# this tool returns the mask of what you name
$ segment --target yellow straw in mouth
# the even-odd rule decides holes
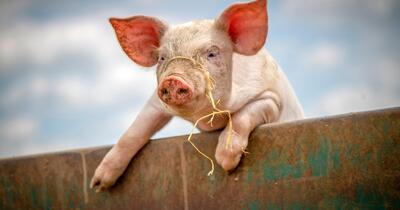
[[[220,110],[217,106],[219,99],[216,103],[213,97],[212,92],[215,86],[215,82],[208,71],[207,71],[205,66],[202,63],[204,62],[199,62],[194,59],[189,57],[179,56],[175,56],[168,61],[163,69],[166,69],[169,64],[174,60],[180,59],[187,60],[191,61],[195,68],[203,73],[207,83],[206,88],[206,95],[208,99],[212,106],[213,110],[210,114],[205,115],[201,117],[195,122],[191,131],[187,139],[196,150],[200,154],[209,160],[211,164],[211,169],[208,173],[208,176],[212,175],[214,171],[214,163],[212,159],[197,148],[197,147],[191,140],[194,130],[197,126],[199,122],[207,118],[211,117],[207,123],[212,127],[212,123],[215,115],[222,114],[226,114],[228,117],[228,134],[225,145],[226,149],[232,148],[232,132],[233,134],[232,121],[231,112],[228,110]],[[198,60],[203,60],[199,57],[198,55]]]

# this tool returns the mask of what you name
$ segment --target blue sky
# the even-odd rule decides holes
[[[210,19],[217,16],[229,5],[235,1],[221,0],[186,1],[180,0],[148,0],[126,1],[15,0],[0,2],[0,157],[5,157],[84,147],[88,147],[115,143],[135,117],[156,86],[155,69],[143,69],[132,63],[120,48],[108,20],[109,17],[125,17],[140,14],[155,16],[172,24],[182,23],[195,19]],[[269,0],[269,32],[266,47],[280,64],[294,87],[308,117],[314,117],[396,106],[400,106],[400,43],[398,39],[400,35],[400,2],[396,0],[302,0]],[[187,134],[192,127],[189,123],[176,119],[160,132],[155,137]]]

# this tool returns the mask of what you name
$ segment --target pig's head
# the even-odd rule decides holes
[[[156,18],[143,16],[136,16],[124,19],[111,18],[110,21],[116,32],[117,37],[122,48],[131,59],[139,65],[146,67],[157,65],[158,95],[161,100],[173,113],[183,115],[194,114],[193,110],[198,110],[210,106],[206,93],[209,82],[205,73],[208,72],[214,81],[215,86],[212,91],[214,99],[223,101],[228,99],[230,95],[232,79],[232,59],[233,53],[245,55],[255,55],[263,46],[267,37],[268,21],[266,6],[266,0],[258,0],[249,3],[235,4],[226,9],[216,20],[206,20],[196,21],[171,27]]]

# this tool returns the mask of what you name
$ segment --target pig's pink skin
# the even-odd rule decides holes
[[[242,151],[247,147],[249,134],[256,126],[266,123],[290,121],[303,118],[303,111],[291,86],[277,63],[265,49],[260,49],[265,41],[267,24],[265,25],[266,14],[259,14],[266,11],[261,8],[265,7],[266,0],[260,0],[249,3],[233,5],[223,12],[221,16],[214,21],[207,20],[197,21],[170,27],[161,24],[158,20],[150,25],[160,27],[157,34],[147,28],[141,35],[151,32],[144,37],[154,43],[159,44],[157,51],[145,50],[150,56],[136,58],[134,53],[128,54],[134,61],[139,59],[143,66],[154,62],[154,52],[158,53],[157,79],[160,84],[169,76],[177,74],[194,88],[190,100],[181,106],[170,106],[162,102],[156,91],[135,120],[123,136],[104,158],[96,170],[90,186],[97,187],[98,192],[104,190],[114,184],[116,180],[123,172],[131,159],[142,146],[146,144],[151,136],[160,129],[174,116],[179,116],[193,123],[203,116],[212,112],[212,108],[205,94],[206,81],[202,72],[194,69],[190,62],[181,60],[169,63],[168,68],[164,68],[164,62],[176,55],[190,57],[197,55],[202,56],[208,71],[217,84],[213,92],[215,100],[220,99],[219,109],[231,111],[234,132],[232,149],[226,149],[225,144],[229,129],[225,128],[220,135],[215,155],[216,162],[226,171],[234,169],[238,164],[242,155]],[[220,129],[225,127],[228,121],[226,116],[219,116],[214,119],[212,127],[205,119],[197,125],[200,130],[209,131]],[[237,23],[240,18],[252,16],[255,18],[262,17],[254,21],[243,20],[244,24],[229,26],[231,22]],[[135,24],[143,18],[143,23],[153,19],[141,16],[138,18],[130,18],[135,20]],[[151,34],[162,35],[160,41],[154,40]],[[251,12],[257,11],[255,14],[242,14],[247,10]],[[217,56],[209,57],[210,53]],[[246,24],[252,28],[246,29]]]

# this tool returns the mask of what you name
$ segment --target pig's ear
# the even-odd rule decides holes
[[[222,28],[227,31],[234,45],[234,51],[241,54],[248,55],[253,55],[257,53],[263,46],[265,42],[267,36],[268,28],[268,18],[266,6],[266,0],[257,0],[252,2],[246,3],[235,4],[226,9],[216,21],[217,26]]]
[[[156,64],[158,59],[158,54],[156,49],[160,46],[160,39],[168,27],[163,23],[155,18],[143,16],[135,16],[128,18],[124,19],[110,18],[110,22],[115,30],[118,40],[122,48],[129,57],[136,63],[142,66],[146,67],[150,67]]]

